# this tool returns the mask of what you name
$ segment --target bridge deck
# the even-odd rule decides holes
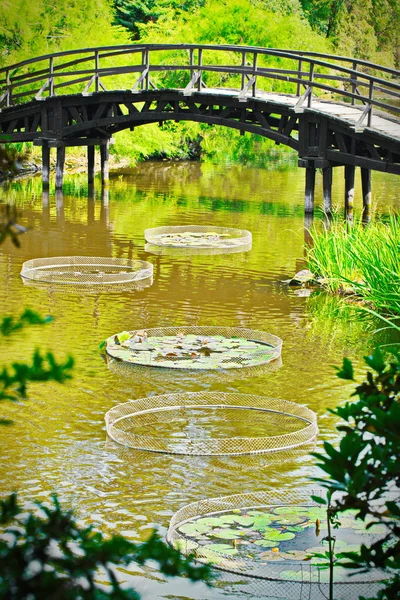
[[[312,104],[310,108],[304,106],[304,110],[319,113],[342,122],[354,129],[362,114],[363,107],[321,99],[313,97]],[[371,118],[371,124],[367,127],[365,122],[357,130],[361,132],[368,128],[395,141],[400,141],[400,120],[394,116],[387,113],[380,112],[375,111]],[[267,92],[257,90],[256,98],[247,95],[247,99],[265,100],[266,102],[276,104],[282,106],[282,104],[294,109],[299,99],[297,96],[287,94]],[[231,96],[238,95],[240,90],[234,89],[208,88],[203,92]]]

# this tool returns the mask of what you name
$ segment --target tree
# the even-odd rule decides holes
[[[367,529],[377,524],[384,524],[388,533],[383,538],[369,547],[362,545],[360,554],[343,552],[339,556],[341,566],[353,569],[365,570],[379,568],[387,571],[389,580],[377,598],[384,600],[396,600],[400,594],[400,508],[398,501],[400,482],[399,454],[400,450],[400,352],[394,351],[392,358],[385,358],[379,349],[364,359],[370,369],[364,382],[357,386],[352,396],[359,397],[357,401],[349,402],[331,412],[343,421],[337,428],[344,435],[337,449],[329,442],[324,443],[325,454],[319,453],[314,454],[319,460],[318,466],[330,477],[316,479],[327,491],[327,501],[321,498],[315,498],[318,502],[327,504],[329,523],[334,528],[340,527],[340,514],[349,509],[357,509],[356,519],[369,520]],[[354,380],[353,365],[348,359],[344,359],[343,366],[338,372],[339,377],[346,380]]]
[[[0,501],[0,525],[3,534],[0,540],[0,600],[102,600],[109,597],[115,600],[138,600],[139,596],[135,590],[123,590],[114,571],[116,564],[128,565],[132,561],[142,565],[148,560],[156,561],[162,573],[169,575],[184,575],[193,580],[208,580],[210,572],[206,565],[196,566],[190,557],[186,558],[177,550],[166,545],[155,532],[146,542],[138,544],[131,543],[120,536],[106,537],[92,527],[82,527],[78,525],[72,511],[62,510],[56,496],[53,496],[52,505],[37,503],[37,510],[26,512],[18,502],[16,493]],[[51,351],[43,355],[40,350],[35,350],[31,363],[14,363],[9,367],[0,368],[0,401],[15,401],[26,400],[29,381],[56,381],[64,384],[72,377],[73,357],[68,357],[64,362],[58,363]],[[7,316],[0,321],[0,340],[9,338],[27,326],[42,326],[52,320],[26,308],[19,318]],[[17,224],[17,214],[12,208],[7,206],[0,216],[0,243],[9,237],[14,245],[19,246],[19,236],[25,229]],[[95,580],[100,568],[106,576],[110,586],[100,586]],[[0,425],[11,425],[12,421],[0,418]]]
[[[170,11],[174,12],[187,11],[192,11],[205,4],[205,0],[114,0],[114,7],[115,15],[114,24],[123,26],[129,31],[133,39],[139,39],[139,24],[147,23],[151,21],[155,21],[163,14]]]

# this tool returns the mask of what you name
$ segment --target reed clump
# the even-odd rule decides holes
[[[374,222],[366,226],[360,223],[351,226],[346,223],[333,223],[329,229],[320,232],[315,228],[311,229],[312,244],[307,253],[308,266],[320,279],[322,285],[330,292],[356,296],[365,304],[371,307],[380,314],[396,316],[400,315],[400,218],[392,214],[387,222]]]

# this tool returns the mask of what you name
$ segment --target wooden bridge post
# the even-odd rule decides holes
[[[103,185],[107,185],[109,180],[109,140],[105,140],[105,142],[100,146],[101,166],[101,177]]]
[[[57,146],[56,169],[56,190],[61,190],[63,183],[64,168],[65,160],[65,146]]]
[[[323,168],[323,203],[324,211],[326,215],[330,215],[332,210],[332,172],[333,170],[331,166]]]
[[[370,211],[372,197],[371,184],[371,170],[366,168],[361,167],[361,181],[362,185],[363,207],[363,213],[368,214]]]
[[[92,145],[87,146],[88,169],[88,184],[89,186],[93,185],[94,181],[95,173],[95,147],[96,146]]]
[[[50,148],[47,142],[43,140],[42,151],[42,188],[45,192],[49,189],[50,181]]]
[[[305,170],[306,171],[305,182],[305,213],[313,214],[314,210],[314,200],[315,184],[315,180],[316,170],[313,162],[309,162]]]
[[[345,213],[347,214],[348,212],[353,210],[354,202],[355,173],[355,167],[352,165],[346,165],[345,168]]]

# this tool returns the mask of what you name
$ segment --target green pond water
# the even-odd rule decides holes
[[[119,533],[132,540],[144,540],[155,527],[164,536],[171,516],[185,504],[205,498],[250,491],[305,492],[316,472],[309,447],[287,454],[233,457],[191,457],[145,453],[124,448],[106,440],[104,414],[115,405],[131,399],[168,392],[209,390],[242,392],[282,398],[306,405],[318,414],[320,433],[316,446],[336,438],[335,419],[327,410],[348,398],[354,387],[336,378],[332,365],[340,364],[344,355],[354,360],[357,373],[363,373],[362,356],[378,342],[394,341],[386,333],[372,334],[378,324],[354,317],[351,308],[342,308],[336,299],[317,293],[308,297],[279,283],[303,267],[305,234],[303,208],[304,171],[292,167],[270,170],[241,166],[217,166],[204,163],[143,163],[136,170],[113,173],[107,192],[102,193],[98,181],[95,193],[88,196],[84,175],[66,175],[64,194],[42,195],[40,178],[21,180],[0,188],[0,202],[14,202],[21,211],[20,223],[30,228],[18,250],[7,241],[0,249],[0,312],[18,314],[26,305],[55,318],[45,327],[29,328],[0,347],[0,364],[28,359],[34,347],[51,348],[60,360],[71,352],[77,361],[73,380],[67,385],[31,385],[29,402],[2,406],[2,414],[15,420],[13,428],[1,428],[0,494],[17,490],[23,500],[46,500],[56,491],[65,507],[73,507],[83,524],[92,523],[106,533]],[[243,327],[269,332],[283,338],[282,365],[275,370],[246,377],[193,374],[187,371],[164,376],[147,370],[132,377],[108,369],[100,355],[98,344],[113,334],[126,330],[173,326],[183,327],[203,325]],[[68,293],[23,284],[19,274],[23,262],[32,258],[71,255],[106,256],[146,259],[154,264],[154,284],[141,290],[94,294]],[[252,231],[252,251],[227,255],[152,254],[145,251],[144,229],[151,227],[189,224],[233,227]],[[237,587],[220,583],[213,588],[160,576],[151,564],[143,569],[133,565],[119,573],[127,585],[135,585],[145,599],[212,599],[253,597]],[[261,435],[266,416],[252,420],[249,415],[237,415],[227,410],[208,415],[202,410],[178,414],[162,428],[165,436],[200,436]],[[399,207],[399,180],[394,176],[373,174],[374,210],[382,216]],[[342,209],[343,173],[339,169],[334,176],[334,199],[337,209]],[[285,597],[259,587],[254,597]],[[264,424],[269,435],[276,424],[272,420]],[[357,188],[355,210],[359,214],[361,199]],[[318,176],[316,198],[322,197],[321,181]]]

